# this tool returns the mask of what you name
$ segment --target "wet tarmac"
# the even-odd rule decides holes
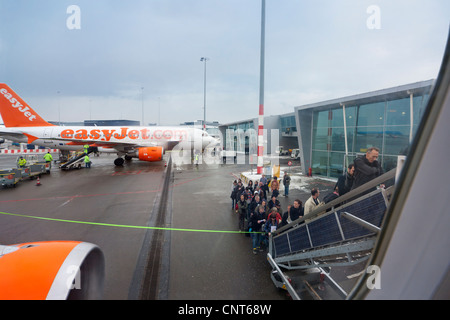
[[[276,288],[270,278],[271,267],[266,259],[266,251],[254,255],[252,251],[251,238],[238,232],[238,216],[231,208],[230,194],[232,181],[251,168],[249,164],[183,165],[173,164],[169,175],[167,189],[163,189],[166,169],[164,163],[130,162],[123,167],[115,167],[112,162],[116,156],[103,155],[98,158],[92,156],[92,168],[64,172],[54,166],[50,174],[42,176],[39,188],[33,180],[20,182],[16,188],[0,190],[0,211],[31,216],[122,225],[153,226],[169,228],[161,231],[47,221],[23,217],[0,215],[0,244],[10,244],[34,241],[59,240],[81,240],[97,244],[105,252],[106,268],[105,299],[182,299],[283,300],[289,299],[285,291]],[[291,188],[289,197],[278,196],[284,211],[297,198],[304,202],[310,197],[309,188],[318,187],[321,191],[321,198],[331,191],[335,182],[328,180],[309,178],[302,188]],[[15,160],[1,156],[0,164],[3,168],[11,161],[14,166]],[[288,160],[280,159],[280,166],[286,165]],[[293,164],[292,173],[300,169]],[[222,232],[205,232],[205,230],[214,230]],[[147,290],[153,293],[146,295]]]
[[[270,277],[271,268],[266,257],[267,250],[253,255],[251,238],[241,233],[172,232],[170,252],[170,282],[167,295],[169,299],[243,299],[247,300],[262,299],[271,300],[290,299],[284,290],[276,289]],[[172,227],[179,228],[238,231],[238,216],[231,208],[231,183],[240,177],[242,172],[251,171],[250,164],[234,164],[204,165],[191,165],[173,166]],[[308,178],[308,182],[301,189],[291,188],[288,197],[278,196],[284,211],[296,198],[304,202],[310,197],[310,187],[320,188],[325,196],[336,184],[330,180]],[[295,162],[290,174],[298,174],[299,169]],[[290,159],[280,159],[280,165],[285,167]]]
[[[115,156],[102,155],[101,157],[91,157],[93,163],[91,169],[60,171],[54,164],[50,174],[41,175],[41,186],[36,186],[36,180],[27,180],[19,182],[14,188],[0,190],[0,211],[36,217],[122,225],[147,226],[150,220],[154,201],[159,192],[165,167],[163,163],[146,163],[137,161],[128,163],[123,167],[114,167],[113,162]],[[35,241],[64,240],[86,241],[97,245],[104,251],[106,266],[104,299],[128,299],[132,280],[146,233],[146,229],[137,229],[42,220],[24,217],[12,216],[0,214],[0,243],[5,245]],[[15,163],[15,159],[1,157],[2,167],[10,162]]]

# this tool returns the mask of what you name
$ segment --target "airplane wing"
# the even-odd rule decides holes
[[[25,143],[26,143],[28,139],[26,135],[19,131],[15,131],[9,130],[2,128],[0,128],[0,137],[2,137],[9,140],[21,140]]]

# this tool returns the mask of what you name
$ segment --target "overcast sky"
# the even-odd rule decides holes
[[[145,123],[177,124],[203,118],[203,98],[204,64],[199,58],[207,56],[207,120],[225,123],[257,117],[259,101],[259,77],[261,0],[99,0],[91,1],[69,0],[0,0],[0,82],[6,82],[46,120],[81,121],[88,119],[122,119],[141,120],[143,100]],[[450,0],[266,0],[265,115],[272,115],[293,112],[295,106],[436,78],[440,67],[449,29]],[[78,6],[80,14],[67,9],[72,5]]]

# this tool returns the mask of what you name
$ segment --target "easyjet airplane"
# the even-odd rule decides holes
[[[93,127],[79,126],[58,126],[48,123],[42,118],[11,89],[7,84],[0,83],[0,113],[6,128],[0,128],[0,136],[15,142],[32,144],[49,148],[55,148],[63,150],[83,150],[83,145],[87,144],[91,147],[97,147],[99,152],[117,153],[118,157],[114,162],[115,165],[123,165],[125,159],[137,158],[144,161],[161,161],[165,150],[170,150],[177,146],[185,150],[195,148],[202,149],[211,144],[218,142],[206,132],[196,128],[156,126],[151,127],[129,126],[97,126]]]

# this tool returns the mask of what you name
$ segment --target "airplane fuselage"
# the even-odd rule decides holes
[[[213,142],[213,138],[204,134],[202,130],[195,128],[163,126],[159,127],[119,126],[92,126],[87,127],[73,126],[47,126],[43,127],[24,127],[4,128],[3,131],[10,131],[12,135],[3,134],[4,137],[15,142],[24,143],[30,143],[49,148],[57,148],[63,150],[69,150],[73,151],[82,149],[82,146],[86,144],[98,147],[103,152],[111,152],[116,153],[118,150],[111,148],[113,146],[117,147],[119,143],[126,150],[126,144],[148,146],[157,145],[164,146],[164,149],[172,149],[174,145],[181,144],[189,144],[200,149],[204,149],[209,144]]]
[[[74,151],[83,150],[83,146],[87,145],[101,152],[117,153],[119,158],[115,160],[115,165],[122,165],[123,161],[122,156],[129,159],[134,157],[144,161],[161,161],[165,150],[171,150],[175,148],[194,150],[196,154],[210,145],[216,145],[218,141],[199,128],[183,127],[156,126],[150,127],[126,126],[57,126],[46,121],[22,99],[7,84],[0,84],[0,114],[6,127],[0,129],[0,136],[15,142],[32,144],[49,148]]]

